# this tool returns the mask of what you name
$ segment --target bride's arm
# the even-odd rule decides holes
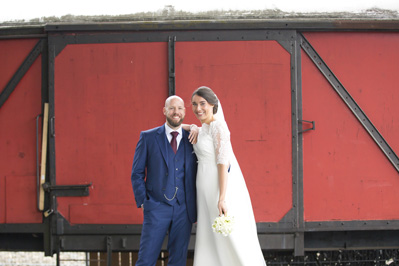
[[[219,215],[220,216],[224,214],[226,217],[228,211],[225,197],[226,197],[227,184],[228,180],[228,166],[224,164],[218,164],[217,166],[218,170],[219,184],[219,199],[218,203]]]
[[[188,137],[191,144],[196,144],[199,132],[199,128],[194,124],[188,125],[190,124],[183,124],[181,125],[183,129],[190,132],[189,137]]]
[[[227,216],[227,210],[226,195],[228,179],[228,168],[230,164],[230,159],[232,152],[231,144],[230,139],[230,133],[225,122],[218,122],[213,124],[212,123],[211,132],[212,136],[216,155],[218,172],[219,186],[219,199],[218,203],[219,215],[223,215]]]

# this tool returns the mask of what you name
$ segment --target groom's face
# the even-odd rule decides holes
[[[172,98],[166,105],[164,108],[164,113],[166,117],[167,123],[172,129],[175,129],[179,127],[183,121],[185,116],[185,110],[184,103],[181,99],[177,98]]]

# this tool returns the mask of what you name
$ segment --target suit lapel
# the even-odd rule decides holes
[[[167,145],[169,144],[166,138],[165,131],[165,127],[164,125],[158,128],[157,135],[156,139],[157,141],[163,157],[165,161],[166,165],[168,165],[168,158]]]
[[[183,133],[182,140],[180,141],[184,142],[180,144],[184,144],[184,154],[185,162],[188,162],[189,158],[191,154],[191,150],[189,145],[191,145],[188,140],[188,133],[184,130],[182,130]],[[187,167],[186,168],[187,170]]]

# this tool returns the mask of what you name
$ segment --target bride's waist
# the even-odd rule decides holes
[[[214,164],[216,163],[216,159],[214,158],[197,158],[197,162],[200,164]]]

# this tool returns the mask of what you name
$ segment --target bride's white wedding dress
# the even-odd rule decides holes
[[[193,147],[198,159],[197,186],[197,209],[198,213],[196,237],[194,256],[194,266],[261,266],[266,265],[259,243],[253,211],[248,191],[241,170],[233,152],[230,140],[230,134],[226,122],[222,119],[213,121],[210,125],[204,123],[200,129],[197,142]],[[219,184],[218,175],[217,164],[223,164],[230,165],[226,195],[226,199],[229,216],[234,216],[235,220],[234,230],[232,234],[228,236],[223,236],[212,231],[212,224],[214,220],[218,215]]]

